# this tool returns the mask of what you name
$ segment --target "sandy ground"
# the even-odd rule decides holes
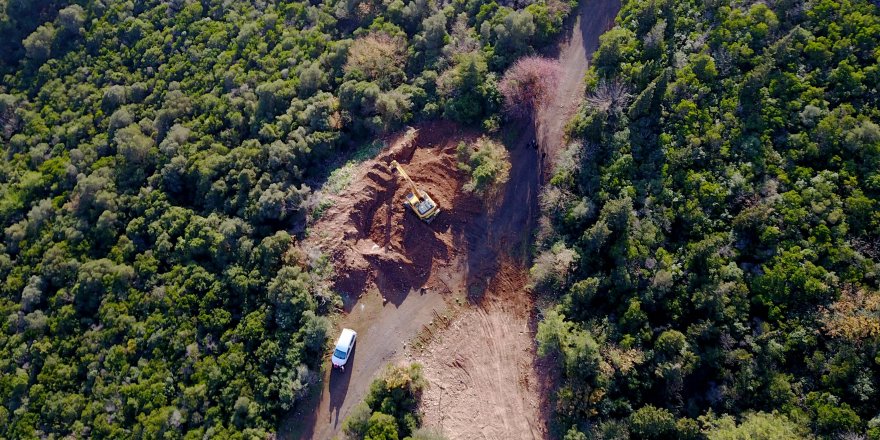
[[[425,350],[410,356],[410,360],[421,363],[430,385],[423,396],[422,407],[424,425],[438,430],[450,439],[534,439],[547,437],[545,385],[535,362],[534,334],[530,320],[530,304],[522,289],[526,277],[518,265],[503,263],[504,268],[492,282],[492,288],[481,305],[466,310]]]

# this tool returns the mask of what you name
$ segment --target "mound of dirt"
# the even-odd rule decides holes
[[[354,170],[349,187],[338,194],[327,196],[332,204],[311,230],[316,231],[304,240],[303,245],[317,247],[332,259],[336,271],[335,288],[353,299],[375,285],[385,298],[395,302],[403,298],[409,291],[435,284],[443,285],[442,280],[432,280],[431,275],[439,268],[454,263],[460,252],[455,243],[455,232],[480,212],[480,202],[461,190],[466,177],[457,169],[455,153],[458,142],[475,140],[476,135],[450,123],[437,122],[418,126],[415,132],[402,132],[388,139],[389,147],[374,159],[363,163]],[[404,179],[398,176],[389,165],[392,160],[397,160],[421,189],[427,191],[443,212],[429,225],[421,221],[402,202],[410,191]]]

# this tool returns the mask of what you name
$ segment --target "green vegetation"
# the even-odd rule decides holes
[[[421,366],[416,363],[405,366],[389,366],[380,378],[374,380],[364,401],[352,409],[352,414],[343,422],[343,433],[348,440],[395,440],[399,439],[418,440],[442,440],[442,437],[432,432],[419,429],[420,422],[418,406],[423,391],[427,384],[421,373]]]
[[[567,439],[654,438],[880,438],[880,151],[880,50],[880,15],[876,3],[864,0],[767,2],[656,0],[624,2],[615,28],[603,36],[589,75],[586,104],[570,126],[576,143],[567,150],[541,200],[545,226],[538,233],[542,251],[532,270],[535,287],[558,303],[544,311],[538,334],[540,352],[557,360],[563,379],[554,397],[557,430]]]
[[[508,150],[502,144],[487,137],[483,136],[471,144],[461,142],[457,147],[458,167],[471,178],[464,186],[465,190],[476,194],[487,200],[499,195],[500,191],[508,180],[511,167]]]
[[[383,132],[415,119],[444,115],[463,122],[496,124],[499,99],[495,78],[513,60],[552,38],[571,6],[556,0],[542,0],[524,7],[460,0],[442,7],[429,0],[285,2],[203,0],[85,1],[0,0],[0,141],[4,159],[0,165],[0,312],[7,323],[0,332],[0,438],[223,438],[268,437],[281,415],[298,403],[318,379],[328,331],[326,316],[340,305],[325,281],[330,274],[326,259],[312,250],[297,248],[295,236],[328,205],[315,202],[307,183],[327,177],[326,163]],[[345,186],[345,171],[333,176],[333,186]]]

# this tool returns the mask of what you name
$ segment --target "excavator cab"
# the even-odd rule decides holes
[[[419,189],[395,159],[391,163],[391,168],[406,180],[411,190],[406,196],[403,204],[406,206],[422,220],[429,224],[440,213],[440,209],[427,192]]]

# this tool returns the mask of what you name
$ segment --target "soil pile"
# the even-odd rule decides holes
[[[354,170],[350,185],[337,195],[328,195],[331,206],[312,228],[314,232],[302,243],[308,247],[316,246],[332,259],[336,271],[335,288],[350,297],[356,297],[375,285],[387,299],[394,300],[414,289],[445,284],[440,280],[431,280],[431,274],[439,268],[455,263],[461,251],[455,247],[455,236],[480,210],[480,202],[461,190],[466,177],[457,168],[455,150],[460,142],[473,140],[477,136],[449,123],[438,122],[417,126],[415,133],[404,132],[388,138],[389,148]],[[397,160],[418,186],[432,197],[442,211],[429,226],[402,204],[411,187],[389,165],[392,160]]]

